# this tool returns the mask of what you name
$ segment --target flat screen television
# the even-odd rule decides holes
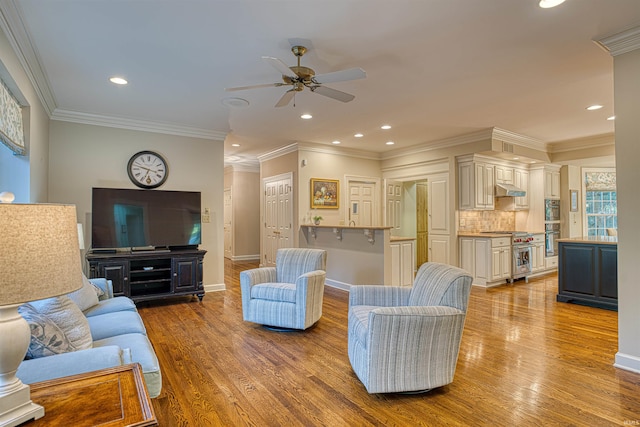
[[[201,243],[201,192],[97,188],[92,188],[92,219],[91,232],[93,249],[110,249],[129,248],[138,249],[195,247]]]

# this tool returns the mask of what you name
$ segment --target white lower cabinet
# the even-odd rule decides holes
[[[431,235],[431,233],[428,237],[428,260],[432,262],[437,262],[445,264],[450,264],[450,255],[449,257],[450,250],[449,235]]]
[[[393,241],[390,243],[391,259],[391,273],[392,277],[391,286],[411,286],[413,285],[415,270],[415,240],[402,240],[398,241]]]
[[[534,234],[532,244],[532,273],[535,273],[546,270],[545,263],[545,235],[541,233],[542,234]]]
[[[461,268],[469,272],[473,277],[473,284],[487,287],[501,284],[511,277],[511,237],[505,237],[487,238],[467,237],[459,237],[460,263]]]

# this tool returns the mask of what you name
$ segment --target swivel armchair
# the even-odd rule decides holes
[[[323,294],[326,275],[326,251],[319,249],[297,248],[281,248],[276,253],[276,267],[263,267],[244,271],[240,273],[240,281],[242,297],[243,320],[264,325],[276,329],[293,330],[305,330],[317,322],[322,315]]]
[[[348,319],[348,356],[354,371],[369,393],[421,392],[452,383],[455,372],[472,281],[472,277],[465,271],[449,265],[428,262],[420,266],[413,287],[365,286],[351,286]]]

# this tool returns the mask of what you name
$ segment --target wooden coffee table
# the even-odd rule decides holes
[[[135,363],[102,370],[30,384],[32,401],[45,407],[45,416],[28,424],[30,426],[94,426],[98,425],[111,427],[122,426],[158,426],[139,363]]]

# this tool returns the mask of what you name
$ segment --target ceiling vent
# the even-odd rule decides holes
[[[513,153],[514,151],[514,145],[506,142],[503,142],[502,145],[502,152],[509,153]]]

